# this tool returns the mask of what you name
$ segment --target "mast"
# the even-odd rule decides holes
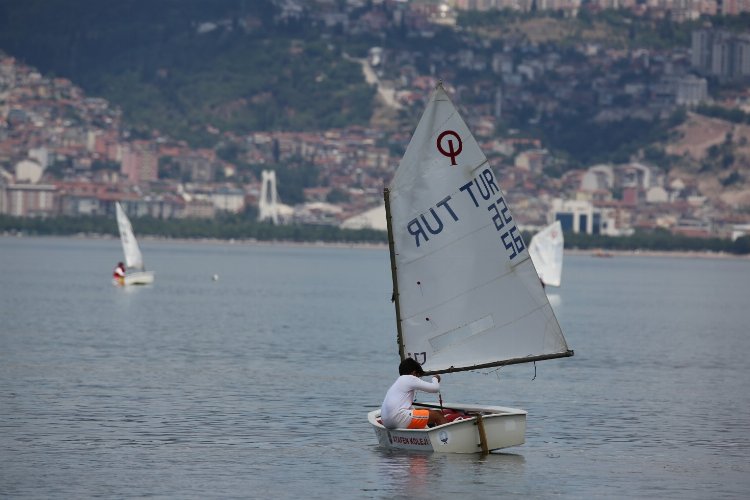
[[[388,240],[392,276],[393,290],[393,299],[395,306],[397,329],[397,340],[399,348],[399,354],[402,362],[405,358],[401,321],[400,302],[398,287],[398,283],[394,244],[394,240],[392,226],[392,219],[390,207],[390,192],[387,186],[384,190],[384,197],[386,216]]]

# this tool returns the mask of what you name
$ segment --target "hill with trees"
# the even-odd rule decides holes
[[[124,0],[116,2],[93,0],[8,0],[0,4],[0,48],[48,73],[68,78],[84,88],[88,95],[104,97],[123,108],[126,120],[134,126],[134,133],[148,134],[150,129],[156,129],[173,137],[187,139],[195,145],[214,145],[216,133],[224,131],[325,129],[367,123],[371,115],[374,90],[364,82],[360,65],[342,57],[339,46],[326,41],[319,33],[298,24],[274,22],[275,7],[269,0],[223,0],[219,2],[196,0]]]
[[[621,11],[592,12],[584,8],[577,18],[564,18],[554,13],[466,12],[459,16],[457,29],[433,25],[434,37],[418,37],[390,23],[382,33],[343,31],[340,26],[329,28],[304,13],[299,18],[284,18],[272,0],[162,0],[155,2],[147,0],[6,0],[0,3],[0,48],[39,68],[43,73],[67,77],[91,96],[103,96],[122,109],[132,137],[147,136],[155,130],[198,146],[222,148],[221,132],[230,131],[239,135],[248,131],[319,130],[371,123],[373,117],[384,117],[373,87],[365,82],[360,65],[349,56],[363,57],[374,44],[409,56],[419,74],[430,74],[436,62],[434,53],[444,62],[469,48],[486,59],[507,49],[515,65],[523,61],[529,50],[553,53],[564,62],[586,63],[575,46],[590,43],[621,50],[688,48],[691,30],[707,21],[676,23],[666,19],[646,19]],[[670,154],[666,145],[686,118],[684,110],[650,119],[627,115],[621,119],[602,121],[600,103],[589,97],[571,107],[563,106],[542,112],[529,105],[506,106],[497,134],[501,136],[509,130],[541,139],[544,146],[562,160],[549,174],[559,175],[565,170],[602,162],[623,163],[636,156],[668,167],[691,160]],[[692,161],[687,169],[718,172],[724,185],[740,186],[749,176],[738,165],[742,146],[728,145],[705,160]],[[497,76],[486,71],[465,70],[452,72],[454,84],[464,89],[457,103],[486,104],[493,99]],[[400,133],[413,128],[422,106],[416,105],[377,123]],[[570,77],[552,72],[524,86],[536,96],[548,95]],[[748,124],[748,114],[706,105],[697,111],[739,124]],[[734,30],[746,29],[750,15],[710,18],[713,25]],[[589,80],[602,77],[603,68],[591,67],[574,92],[596,97]],[[623,111],[631,107],[626,95],[617,94],[613,106]],[[622,69],[621,87],[634,77],[626,67]],[[398,155],[404,145],[399,141],[387,144]],[[300,196],[300,188],[284,195],[292,202]],[[401,65],[393,62],[390,76],[397,79]],[[348,13],[353,19],[373,6],[367,3],[358,12]],[[732,158],[735,166],[724,165]]]

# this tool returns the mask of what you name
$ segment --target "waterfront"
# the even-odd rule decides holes
[[[160,241],[142,242],[147,266],[157,272],[154,286],[121,290],[110,285],[109,274],[122,253],[117,240],[0,237],[0,451],[0,496],[18,498],[82,497],[283,498],[427,498],[521,496],[542,497],[743,498],[750,490],[750,395],[744,386],[749,377],[750,264],[749,260],[618,256],[608,260],[582,255],[566,255],[562,288],[548,291],[574,357],[486,372],[445,376],[443,399],[520,407],[529,411],[526,444],[486,458],[389,452],[379,449],[365,413],[378,405],[396,374],[397,359],[387,251],[383,248],[341,248]]]

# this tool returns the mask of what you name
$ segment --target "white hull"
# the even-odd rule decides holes
[[[418,430],[403,429],[389,430],[379,423],[380,409],[368,412],[368,420],[374,429],[380,445],[387,448],[447,453],[481,453],[480,437],[476,417],[456,421],[439,426]],[[524,444],[527,411],[507,407],[453,404],[444,404],[446,408],[458,409],[470,412],[481,412],[489,451]]]
[[[123,285],[145,285],[152,284],[154,280],[154,272],[150,271],[140,271],[126,274]],[[120,283],[113,279],[114,285],[120,285]]]

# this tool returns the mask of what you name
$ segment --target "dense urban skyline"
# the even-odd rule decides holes
[[[485,25],[483,37],[468,37],[454,49],[422,47],[442,30],[461,34],[459,18],[467,10],[484,12],[507,5],[496,2],[346,2],[339,11],[331,2],[277,2],[273,23],[305,22],[321,26],[320,33],[343,33],[369,41],[361,54],[342,53],[343,61],[361,68],[361,78],[376,91],[370,123],[303,130],[234,130],[219,123],[204,123],[203,134],[214,142],[203,147],[156,129],[135,128],[120,106],[82,90],[74,80],[47,75],[9,53],[0,56],[0,212],[15,216],[112,215],[115,200],[124,202],[133,216],[176,217],[214,217],[221,212],[257,214],[262,172],[276,170],[284,221],[339,225],[364,212],[375,214],[368,222],[377,228],[382,188],[393,173],[410,135],[414,117],[439,79],[443,80],[490,160],[526,228],[540,227],[555,218],[568,217],[567,231],[626,236],[639,229],[663,228],[677,234],[734,237],[750,222],[750,189],[745,187],[750,168],[750,126],[742,120],[750,111],[747,81],[750,76],[750,33],[703,26],[692,29],[685,45],[668,48],[620,48],[583,36],[566,44],[532,40],[533,28],[555,19],[528,14],[522,19],[523,34],[497,33]],[[710,14],[709,2],[577,5],[577,9],[616,7],[644,17],[670,12],[674,24]],[[240,27],[250,32],[264,20],[246,12],[240,19],[212,19],[194,26],[197,36],[222,35]],[[383,43],[370,35],[399,26],[413,43]],[[570,128],[570,113],[590,113],[587,128]],[[232,103],[250,110],[264,98],[262,92]],[[536,3],[535,9],[566,12],[568,4]],[[585,142],[598,132],[604,141],[598,149]],[[638,142],[620,136],[629,126]],[[588,153],[570,156],[577,142]],[[169,69],[161,68],[156,77],[169,79]],[[735,2],[737,14],[747,7],[741,2]],[[519,2],[513,9],[530,10]]]

